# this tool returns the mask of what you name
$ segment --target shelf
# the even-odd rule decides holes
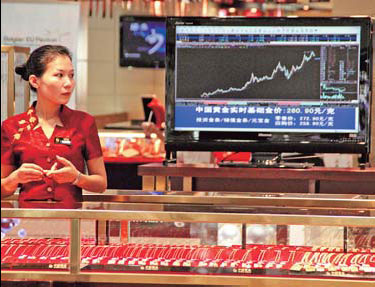
[[[142,176],[144,180],[144,184],[143,189],[158,189],[156,188],[164,185],[158,184],[157,180],[165,182],[171,177],[179,177],[183,179],[183,185],[182,190],[187,191],[196,191],[205,189],[194,189],[193,179],[216,180],[224,185],[226,181],[231,183],[236,178],[238,184],[242,181],[249,185],[248,179],[256,181],[264,180],[265,184],[276,181],[275,185],[281,187],[281,183],[285,180],[291,188],[295,182],[299,183],[304,180],[308,186],[308,192],[313,193],[319,192],[319,184],[326,181],[331,182],[338,181],[355,185],[359,188],[361,184],[368,187],[375,182],[375,168],[368,168],[364,169],[354,168],[335,168],[315,167],[304,169],[291,169],[285,168],[281,169],[273,168],[251,168],[229,167],[219,167],[213,164],[169,164],[166,166],[159,163],[150,163],[138,167],[138,175]],[[233,191],[233,184],[228,184],[230,189],[227,191]],[[347,193],[360,193],[357,189]],[[153,186],[149,185],[150,182],[155,182]],[[273,192],[280,192],[276,188]],[[153,178],[156,180],[149,180]]]

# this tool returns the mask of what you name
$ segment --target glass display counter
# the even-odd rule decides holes
[[[75,209],[61,209],[60,203],[32,202],[25,208],[19,208],[17,202],[2,201],[2,280],[34,280],[137,283],[245,286],[299,286],[304,283],[308,286],[371,286],[375,279],[375,215],[374,198],[370,196],[341,195],[332,196],[306,195],[294,196],[258,194],[247,197],[234,194],[217,194],[202,197],[197,193],[155,195],[151,192],[139,192],[110,191],[108,195],[85,195],[85,202],[78,204]]]
[[[107,130],[100,130],[99,135],[107,174],[108,180],[108,188],[129,189],[142,189],[142,177],[137,175],[137,169],[139,165],[147,163],[161,163],[164,159],[164,148],[160,140],[155,137],[146,138],[142,130]]]
[[[118,162],[132,162],[137,161],[145,163],[146,162],[155,162],[155,159],[159,159],[165,156],[161,140],[155,137],[146,138],[142,130],[137,131],[133,130],[115,131],[117,130],[99,130],[99,136],[104,157],[108,160],[116,158]]]

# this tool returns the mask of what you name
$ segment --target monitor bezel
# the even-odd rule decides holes
[[[165,55],[163,61],[147,62],[141,58],[142,59],[131,60],[133,59],[126,59],[123,55],[124,41],[124,37],[123,24],[126,20],[127,22],[136,21],[151,21],[163,23],[164,22],[166,26],[166,17],[156,16],[131,15],[123,15],[119,17],[119,33],[120,37],[119,54],[119,63],[120,67],[125,67],[148,68],[165,68]]]
[[[302,17],[260,18],[253,18],[231,17],[227,18],[209,17],[167,17],[167,24],[166,69],[166,121],[166,151],[234,151],[291,152],[314,153],[349,153],[366,155],[370,154],[371,138],[372,72],[372,21],[370,17],[318,17],[314,18]],[[175,90],[175,25],[202,25],[229,26],[227,25],[266,26],[361,26],[360,59],[361,70],[366,72],[370,81],[368,95],[368,103],[371,109],[367,111],[365,127],[366,141],[360,143],[340,142],[336,142],[337,134],[329,133],[325,134],[325,137],[332,137],[332,142],[310,142],[305,140],[309,138],[302,133],[298,133],[301,140],[299,141],[272,142],[265,136],[259,136],[260,132],[235,132],[231,133],[215,132],[199,132],[199,138],[194,136],[194,132],[177,131],[174,126]]]

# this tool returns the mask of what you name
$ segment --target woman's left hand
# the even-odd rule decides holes
[[[46,176],[51,178],[57,182],[61,184],[62,183],[71,183],[75,181],[80,173],[76,168],[70,161],[65,158],[58,156],[56,156],[57,162],[52,166],[51,170],[47,171]],[[58,163],[62,164],[63,166],[62,168],[58,169],[57,168]]]

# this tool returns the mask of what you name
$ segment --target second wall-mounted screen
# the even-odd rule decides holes
[[[161,17],[133,16],[120,16],[120,66],[126,67],[130,66],[139,67],[150,67],[152,68],[165,67],[166,37],[166,27],[165,18]]]

